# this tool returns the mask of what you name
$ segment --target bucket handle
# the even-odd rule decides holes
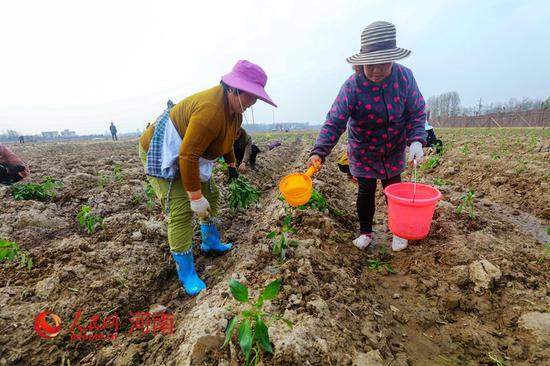
[[[315,167],[313,165],[309,167],[305,174],[307,176],[311,178],[315,171]]]
[[[413,196],[412,201],[414,204],[416,194],[417,178],[417,161],[415,158],[413,161],[413,170],[411,180],[413,180]]]

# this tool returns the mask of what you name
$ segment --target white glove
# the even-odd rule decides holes
[[[191,210],[197,214],[200,218],[206,218],[209,216],[210,206],[208,200],[203,196],[202,195],[199,199],[191,200],[190,199],[190,204]]]
[[[412,161],[416,159],[417,161],[424,156],[424,155],[421,142],[415,141],[411,143],[409,150],[409,161]]]

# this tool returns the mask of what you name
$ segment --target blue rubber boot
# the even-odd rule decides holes
[[[172,252],[171,253],[176,265],[178,276],[187,294],[193,296],[198,294],[202,290],[206,288],[205,283],[200,279],[195,271],[192,250],[190,249],[189,251],[180,253]]]
[[[232,243],[221,243],[219,234],[214,223],[201,223],[201,229],[202,241],[201,248],[203,252],[210,253],[224,253],[230,250],[232,246]]]

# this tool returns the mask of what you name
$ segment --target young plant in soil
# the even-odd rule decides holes
[[[279,236],[277,239],[277,230],[272,230],[267,236],[268,239],[274,239],[273,244],[273,254],[277,257],[281,263],[286,259],[286,250],[288,246],[296,246],[296,241],[290,240],[288,237],[289,233],[295,233],[296,229],[292,225],[292,210],[289,206],[285,206],[285,215],[283,219],[283,225]]]
[[[238,331],[237,335],[240,347],[244,354],[245,358],[245,365],[257,365],[261,362],[264,352],[268,352],[273,354],[273,347],[269,338],[269,327],[271,323],[278,320],[282,320],[290,327],[292,327],[292,322],[277,315],[273,315],[264,311],[263,307],[265,300],[271,300],[277,297],[281,284],[281,279],[276,280],[267,285],[255,303],[249,297],[248,288],[233,278],[229,283],[230,291],[234,299],[244,304],[249,304],[248,308],[232,318],[229,322],[226,331],[225,340],[221,348],[226,347],[232,337],[235,330],[238,326]]]
[[[116,181],[118,181],[122,180],[123,176],[123,172],[122,165],[120,164],[115,164],[115,165],[113,169],[113,176]]]
[[[311,196],[310,200],[304,205],[298,207],[298,209],[303,210],[308,209],[306,208],[316,209],[321,212],[327,210],[337,216],[343,216],[342,212],[335,208],[330,205],[327,200],[325,196],[321,193],[317,191],[313,190]]]
[[[471,151],[470,150],[468,144],[466,144],[459,148],[459,150],[460,152],[467,156],[469,155]]]
[[[224,161],[220,161],[219,159],[218,164],[214,169],[214,175],[215,175],[220,172],[224,172],[227,171],[228,167],[227,163]]]
[[[233,180],[229,183],[229,206],[233,209],[240,207],[244,209],[248,208],[250,205],[259,201],[260,193],[257,189],[252,186],[247,179],[242,176],[238,178]]]
[[[525,171],[527,167],[527,165],[529,161],[525,159],[520,159],[519,164],[516,166],[514,170],[516,174],[519,174]]]
[[[491,353],[490,352],[487,356],[495,366],[506,366],[506,362],[504,359],[494,355]]]
[[[91,212],[91,206],[83,205],[78,213],[76,217],[79,222],[81,226],[85,227],[88,233],[91,234],[98,227],[103,226],[103,218],[95,215]]]
[[[0,261],[5,260],[19,261],[20,268],[26,266],[29,271],[32,269],[33,265],[32,259],[28,253],[20,250],[19,244],[4,239],[0,239]]]
[[[547,243],[546,244],[544,250],[541,256],[538,258],[537,263],[542,264],[545,262],[548,257],[550,257],[550,242],[549,242]],[[550,227],[547,227],[547,235],[549,235],[550,237]]]
[[[146,208],[150,210],[154,208],[155,204],[156,194],[152,186],[151,185],[147,185],[144,190],[145,195],[146,199]]]
[[[329,205],[327,200],[322,193],[314,190],[313,189],[310,200],[304,205],[297,207],[301,210],[304,210],[308,208],[315,209],[320,210],[318,211],[324,212],[325,210],[330,209],[330,205]]]
[[[108,185],[110,181],[110,177],[105,174],[99,174],[98,177],[98,183],[99,187],[103,189],[106,185]]]
[[[433,169],[440,165],[441,161],[441,159],[439,155],[432,155],[427,159],[425,163],[421,164],[420,168],[422,171],[426,171],[432,169]]]
[[[382,247],[379,252],[378,254],[378,258],[372,259],[367,260],[367,267],[370,269],[379,271],[384,270],[388,273],[394,274],[396,273],[392,266],[390,262],[386,260],[387,255],[387,251],[386,247]]]
[[[473,191],[469,191],[469,192],[462,194],[460,198],[461,202],[457,207],[456,210],[457,213],[460,214],[464,211],[468,213],[468,216],[473,220],[476,216],[474,200],[475,192]]]
[[[12,193],[15,200],[31,200],[46,201],[52,199],[56,197],[55,189],[63,187],[62,182],[58,182],[54,180],[50,177],[48,177],[40,183],[36,183],[16,184],[11,187]]]
[[[444,178],[436,178],[438,177],[434,178],[434,185],[437,187],[441,187],[451,185],[452,183],[451,181],[443,179]]]

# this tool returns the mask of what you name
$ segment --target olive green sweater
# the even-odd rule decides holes
[[[231,119],[228,103],[223,89],[220,85],[195,94],[183,100],[173,107],[170,112],[170,117],[176,129],[183,140],[179,152],[179,165],[181,178],[186,191],[200,191],[199,164],[199,158],[214,159],[223,156],[227,164],[235,162],[235,157],[233,149],[236,133],[242,122],[242,115],[238,113]],[[156,125],[154,122],[143,134],[140,139],[141,146],[147,151]]]

